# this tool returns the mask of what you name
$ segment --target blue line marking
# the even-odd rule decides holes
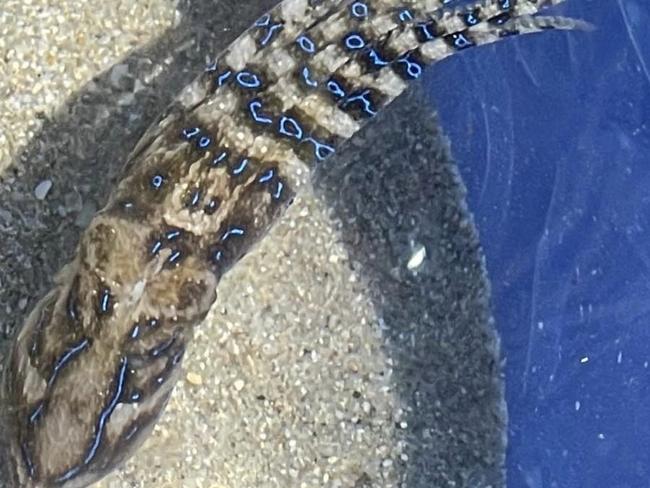
[[[190,140],[199,135],[200,131],[200,127],[193,127],[191,128],[186,128],[182,130],[182,137],[187,140]]]
[[[413,20],[413,15],[409,9],[403,8],[405,9],[400,10],[398,14],[398,18],[400,22],[405,23]]]
[[[172,241],[179,237],[182,233],[183,232],[179,229],[173,229],[169,231],[168,231],[166,235],[166,239],[169,241]]]
[[[133,328],[131,332],[130,336],[132,339],[136,339],[139,335],[140,329],[140,325],[138,324],[136,324]]]
[[[410,79],[416,79],[420,77],[423,71],[422,66],[418,63],[410,59],[410,53],[408,53],[397,60],[397,63],[404,64],[406,65],[406,73]]]
[[[177,249],[173,251],[173,252],[168,259],[168,261],[166,261],[170,264],[173,264],[177,262],[182,255],[182,252],[179,250]]]
[[[102,291],[100,299],[100,311],[102,314],[106,314],[109,310],[110,306],[110,301],[111,297],[109,289],[104,288]]]
[[[225,160],[226,160],[228,156],[228,152],[224,150],[221,153],[214,157],[211,163],[212,168],[217,166]]]
[[[162,241],[158,240],[157,240],[152,247],[150,252],[155,255],[156,254],[159,252],[162,247]]]
[[[232,173],[232,174],[237,176],[243,173],[247,166],[249,162],[249,159],[245,158],[243,158],[240,162],[239,166],[235,168],[233,168]]]
[[[315,157],[320,161],[324,160],[331,155],[335,153],[335,148],[329,145],[320,142],[310,137],[304,140],[310,142],[314,145],[314,149]]]
[[[267,31],[266,35],[260,42],[261,46],[263,47],[267,45],[272,39],[275,33],[275,31],[283,28],[283,24],[276,24],[271,26],[270,26]]]
[[[416,36],[420,42],[424,42],[429,41],[434,39],[436,35],[436,25],[433,21],[429,21],[416,24],[415,28],[416,32]]]
[[[342,108],[347,108],[351,104],[355,102],[361,102],[363,111],[370,116],[376,115],[377,111],[373,108],[373,104],[369,97],[370,95],[370,90],[366,89],[360,93],[349,97],[342,103]]]
[[[276,189],[274,193],[272,195],[275,200],[280,199],[281,196],[284,189],[284,185],[281,180],[280,182],[278,179]]]
[[[115,391],[107,406],[105,408],[101,413],[95,430],[95,434],[93,442],[83,462],[85,466],[90,463],[96,454],[102,439],[106,422],[114,410],[123,392],[127,367],[127,359],[122,357],[118,372]]]
[[[218,87],[220,87],[224,85],[228,80],[232,73],[232,71],[231,70],[227,70],[216,78],[216,83]]]
[[[28,418],[29,418],[29,423],[35,423],[41,415],[44,408],[44,403],[42,402],[41,401]]]
[[[210,258],[213,263],[218,264],[223,258],[223,251],[222,251],[218,249],[216,250],[215,250],[211,253]]]
[[[301,75],[303,79],[304,83],[310,87],[314,88],[318,87],[318,82],[311,78],[311,75],[310,68],[306,66],[304,66],[301,71]]]
[[[246,231],[242,228],[238,227],[231,227],[228,231],[224,233],[221,239],[221,243],[222,242],[226,241],[229,237],[234,236],[243,236],[245,232]]]
[[[195,190],[192,195],[190,202],[191,207],[195,207],[199,202],[201,194],[200,190]]]
[[[275,170],[273,168],[269,169],[263,174],[263,176],[262,174],[258,180],[258,182],[263,184],[266,183],[272,179],[275,174]]]
[[[262,108],[262,103],[257,99],[253,99],[249,104],[249,110],[254,121],[259,123],[268,124],[272,124],[273,120],[267,116],[262,115],[257,112]]]
[[[65,367],[67,363],[73,359],[80,353],[89,346],[89,340],[85,338],[77,344],[73,346],[69,349],[60,357],[56,361],[49,379],[48,380],[48,387],[51,387],[59,373],[61,369]]]
[[[368,56],[375,67],[377,67],[381,68],[381,67],[389,65],[390,63],[381,57],[381,56],[375,48],[371,48],[368,53]]]

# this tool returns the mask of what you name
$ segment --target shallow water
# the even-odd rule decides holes
[[[649,415],[646,407],[650,392],[647,387],[650,331],[647,326],[648,298],[648,163],[650,98],[650,38],[647,32],[650,10],[645,1],[573,1],[553,10],[591,21],[597,30],[587,33],[551,33],[540,40],[521,39],[449,60],[439,70],[427,73],[427,90],[439,112],[468,190],[468,202],[475,217],[486,256],[495,317],[502,341],[509,415],[508,482],[515,487],[589,486],[594,487],[646,487],[650,482]]]

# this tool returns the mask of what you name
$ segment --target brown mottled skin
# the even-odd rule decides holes
[[[37,305],[13,341],[0,394],[4,416],[2,454],[8,459],[11,487],[83,487],[93,483],[130,456],[147,435],[166,404],[179,374],[182,357],[195,325],[202,321],[215,299],[219,278],[268,230],[307,179],[319,143],[335,148],[365,123],[363,109],[372,105],[373,112],[390,103],[406,86],[408,62],[398,61],[405,52],[427,65],[457,52],[454,41],[471,39],[473,46],[497,41],[505,34],[525,34],[548,28],[573,29],[583,24],[559,17],[531,17],[540,7],[563,0],[488,0],[460,10],[443,10],[442,2],[370,0],[366,11],[349,0],[285,0],[230,46],[192,85],[188,86],[144,136],[127,161],[122,180],[82,236],[75,258],[57,275],[54,287]],[[363,53],[346,50],[341,42],[349,32],[360,33],[368,44],[381,47],[390,64],[369,69]],[[435,40],[421,39],[416,34],[417,22],[435,20]],[[323,87],[332,74],[345,88],[347,96],[339,99]],[[306,32],[316,47],[312,53],[296,46],[296,38]],[[372,98],[355,104],[350,96],[367,87]],[[232,79],[244,70],[260,75],[259,87],[249,73],[240,84]],[[299,75],[303,66],[309,67],[309,79],[320,86],[311,89]],[[407,6],[413,18],[400,22],[397,13]],[[217,87],[216,78],[232,71],[225,86]],[[301,129],[284,119],[283,114],[298,122]],[[468,24],[468,12],[479,21]]]

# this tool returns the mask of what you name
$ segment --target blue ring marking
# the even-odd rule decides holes
[[[243,158],[240,162],[238,167],[233,168],[232,170],[232,174],[236,176],[237,176],[243,173],[247,166],[249,162],[249,158]]]
[[[155,255],[159,252],[162,247],[162,241],[158,240],[157,240],[152,247],[150,251],[151,253],[151,254]]]
[[[408,9],[406,8],[402,8],[398,13],[398,20],[403,23],[405,23],[409,21],[412,21],[414,17],[413,16],[412,12]]]
[[[294,118],[283,115],[279,122],[279,133],[288,137],[293,138],[297,140],[301,140],[303,135],[303,129],[299,124]]]
[[[398,63],[407,65],[406,66],[405,74],[411,79],[416,79],[420,77],[423,71],[422,66],[418,63],[410,59],[410,53],[408,53],[397,60],[397,64]]]
[[[351,104],[355,102],[361,102],[362,106],[362,110],[371,117],[377,114],[377,111],[374,109],[372,100],[370,98],[370,90],[366,88],[366,90],[346,98],[342,105],[342,108],[347,108]]]
[[[190,128],[186,128],[182,130],[181,134],[183,138],[189,141],[190,140],[199,135],[200,131],[200,127],[194,127]]]
[[[224,85],[228,80],[232,73],[232,70],[228,70],[218,76],[215,80],[218,87],[220,87]]]
[[[258,182],[263,184],[268,182],[269,181],[273,178],[275,174],[275,170],[273,168],[269,168],[263,175],[262,174],[258,180]]]
[[[153,188],[157,190],[161,188],[163,186],[164,182],[164,177],[160,174],[156,174],[151,178],[150,183]]]
[[[259,88],[262,84],[260,77],[256,74],[252,72],[248,71],[242,71],[237,74],[236,79],[238,84],[243,87],[252,89]]]
[[[201,191],[197,189],[193,192],[190,200],[189,203],[191,207],[196,207],[199,202],[201,195]]]
[[[355,18],[364,20],[363,19],[367,18],[369,14],[369,10],[367,4],[360,1],[356,1],[351,5],[350,9],[351,15]]]
[[[312,79],[310,70],[308,66],[304,66],[301,71],[301,75],[304,82],[307,86],[314,88],[318,87],[318,83],[317,81]]]
[[[272,196],[276,200],[281,198],[283,190],[284,190],[284,184],[279,180],[278,179],[276,189]]]
[[[101,293],[99,305],[100,305],[100,312],[101,314],[105,314],[109,311],[111,303],[110,302],[111,299],[110,290],[106,288],[104,288]]]
[[[141,398],[142,396],[140,391],[134,390],[129,397],[129,401],[133,403],[138,402]],[[135,426],[136,428],[138,427],[136,426]]]
[[[156,318],[152,318],[148,320],[147,325],[148,327],[153,328],[157,327],[159,324],[159,320]]]
[[[347,49],[352,50],[358,50],[362,49],[366,46],[366,42],[360,34],[352,33],[347,35],[344,39],[344,43]]]
[[[337,98],[343,98],[347,95],[341,86],[338,81],[331,79],[330,78],[327,82],[327,89]]]
[[[262,108],[262,104],[260,100],[254,98],[249,104],[249,110],[252,117],[254,121],[259,123],[266,124],[272,124],[273,120],[267,116],[261,115],[257,112]]]
[[[320,161],[324,160],[328,157],[336,152],[334,147],[320,142],[316,140],[311,137],[304,140],[311,142],[314,146],[314,154],[316,158]]]
[[[284,28],[282,24],[276,24],[269,27],[268,28],[266,35],[260,42],[260,46],[264,47],[271,41],[274,35],[276,30]]]
[[[214,157],[211,163],[212,168],[213,167],[217,167],[217,166],[228,158],[229,154],[227,151],[223,150],[221,153]]]
[[[381,56],[375,48],[371,48],[368,53],[368,56],[373,65],[374,66],[378,68],[389,65],[390,63],[381,57]]]
[[[510,10],[512,7],[511,0],[499,0],[499,5],[501,9],[506,10]]]
[[[42,413],[44,408],[44,402],[40,402],[38,405],[29,416],[28,419],[29,419],[29,423],[33,424],[34,423],[38,420]]]
[[[423,43],[435,39],[437,34],[437,27],[435,21],[428,21],[419,23],[414,26],[416,37],[420,43]]]
[[[207,136],[203,135],[205,136],[201,136],[197,142],[197,147],[200,149],[206,149],[210,145],[212,141],[211,137]]]
[[[270,13],[266,13],[261,17],[254,23],[254,26],[259,27],[269,26],[271,18]]]
[[[242,236],[245,234],[245,230],[243,228],[237,227],[232,227],[226,232],[225,232],[221,238],[221,242],[222,242],[226,241],[229,237],[234,236]]]
[[[217,69],[217,61],[214,61],[206,66],[204,70],[204,72],[206,72],[211,73],[216,71]]]
[[[182,230],[180,229],[172,229],[167,232],[165,236],[168,241],[172,241],[176,239],[182,234]]]
[[[137,339],[139,335],[140,331],[140,325],[136,323],[132,330],[130,335],[131,339]]]
[[[61,356],[57,359],[54,365],[53,370],[49,378],[47,383],[48,387],[51,387],[59,373],[61,369],[65,367],[67,363],[73,359],[89,346],[90,342],[86,337],[77,344],[70,348]]]
[[[455,33],[448,36],[445,36],[445,40],[458,50],[460,50],[471,47],[475,45],[473,41],[469,37],[464,34],[459,32],[460,33]]]
[[[316,51],[316,46],[312,39],[305,34],[301,34],[296,40],[296,42],[303,51],[309,54],[314,54]]]
[[[217,210],[219,206],[219,202],[216,198],[212,198],[206,205],[204,209],[206,214],[211,215]]]
[[[466,12],[462,17],[463,21],[467,27],[471,27],[476,25],[480,22],[480,18],[478,16],[478,9],[471,12]]]

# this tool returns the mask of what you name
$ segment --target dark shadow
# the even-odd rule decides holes
[[[387,350],[395,362],[396,384],[408,409],[403,437],[408,444],[404,468],[407,487],[503,486],[504,418],[500,409],[502,396],[493,335],[489,326],[488,291],[475,230],[467,218],[462,191],[436,122],[429,111],[422,107],[423,93],[415,93],[403,98],[359,134],[339,155],[317,171],[316,186],[341,221],[342,234],[353,257],[368,280],[387,341]],[[183,13],[181,24],[147,46],[133,52],[122,61],[87,84],[44,124],[0,183],[0,247],[2,256],[0,300],[6,314],[0,322],[0,335],[8,336],[51,285],[55,273],[70,259],[82,230],[97,209],[101,208],[128,153],[145,130],[179,90],[194,78],[206,61],[204,53],[217,53],[276,1],[240,0],[236,2],[184,2],[178,7]],[[411,254],[411,241],[426,245],[428,257],[416,276],[404,266]],[[53,181],[52,191],[42,203],[34,197],[34,187],[45,178]],[[155,68],[162,70],[150,85],[143,81]],[[0,358],[7,343],[0,339]]]
[[[388,355],[394,362],[395,385],[406,408],[407,427],[400,432],[407,445],[408,460],[403,466],[407,487],[504,487],[505,413],[496,339],[490,318],[489,291],[477,235],[464,201],[464,190],[435,117],[422,101],[428,99],[420,87],[415,87],[353,138],[339,154],[315,173],[316,186],[338,218],[342,235],[352,257],[369,283],[371,296],[384,333]],[[415,275],[406,266],[417,245],[426,245],[427,257]]]

